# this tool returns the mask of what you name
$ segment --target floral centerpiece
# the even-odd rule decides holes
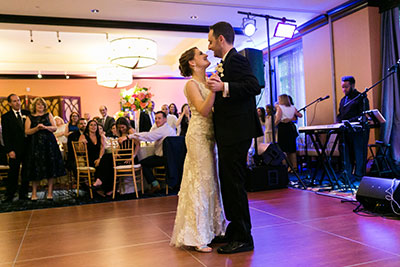
[[[123,111],[128,110],[138,111],[142,111],[143,110],[149,106],[151,106],[151,99],[153,95],[150,93],[150,89],[145,87],[140,87],[136,84],[134,87],[128,90],[125,89],[121,90],[121,106]]]

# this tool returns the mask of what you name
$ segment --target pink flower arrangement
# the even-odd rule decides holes
[[[123,89],[121,92],[121,102],[122,110],[126,110],[127,109],[135,111],[139,110],[143,110],[150,105],[151,105],[151,99],[153,95],[154,94],[150,93],[150,88],[140,87],[136,86],[128,90]]]

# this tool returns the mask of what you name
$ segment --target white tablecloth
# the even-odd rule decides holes
[[[148,157],[153,155],[155,154],[155,150],[154,143],[143,143],[141,142],[140,148],[137,154],[138,159],[141,160]]]

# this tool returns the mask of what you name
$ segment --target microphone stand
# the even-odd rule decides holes
[[[306,108],[314,104],[314,103],[323,101],[324,99],[323,100],[320,96],[319,98],[310,103],[303,107],[298,110],[298,112],[300,112],[304,110],[305,112],[306,110]]]

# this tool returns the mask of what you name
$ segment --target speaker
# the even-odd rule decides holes
[[[257,79],[259,83],[259,84],[263,89],[265,86],[265,78],[264,69],[263,54],[262,50],[259,50],[251,48],[246,48],[243,50],[239,51],[239,53],[246,57],[250,63],[251,68],[254,75]]]
[[[282,164],[278,166],[254,166],[247,169],[247,178],[245,184],[246,190],[250,192],[267,190],[272,189],[276,189],[283,188],[287,187],[288,183],[288,176],[287,167]]]
[[[399,188],[400,180],[395,179],[393,183],[393,179],[381,178],[364,176],[361,181],[358,190],[356,194],[356,198],[359,203],[364,207],[364,209],[379,213],[384,212],[382,213],[392,212],[390,201],[386,199],[386,196],[389,195],[385,190],[392,188],[393,195],[393,199],[400,204],[400,190]]]
[[[281,165],[283,160],[285,159],[285,156],[278,146],[277,144],[271,143],[268,146],[268,147],[261,155],[262,158],[264,163],[267,165],[276,166]]]

